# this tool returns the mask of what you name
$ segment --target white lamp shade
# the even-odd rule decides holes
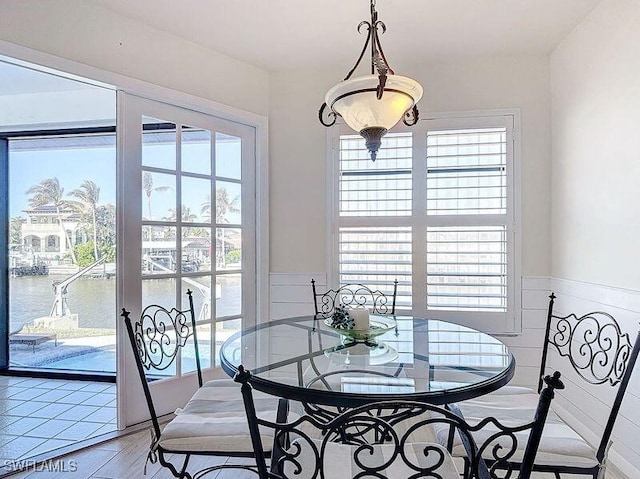
[[[327,106],[340,115],[351,128],[358,132],[367,128],[378,127],[386,130],[390,129],[419,101],[423,94],[423,90],[420,84],[411,78],[390,74],[387,78],[383,94],[381,99],[377,99],[376,90],[380,78],[376,75],[361,76],[341,82],[330,89],[327,93],[325,99]]]

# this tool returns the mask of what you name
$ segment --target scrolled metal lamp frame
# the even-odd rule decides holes
[[[387,60],[381,45],[379,33],[386,33],[386,26],[384,22],[378,19],[378,14],[375,8],[376,0],[370,0],[371,21],[364,20],[358,24],[357,30],[360,34],[365,28],[367,35],[363,47],[355,64],[342,81],[349,80],[362,61],[369,46],[371,50],[371,74],[378,74],[378,84],[375,88],[359,89],[344,94],[335,99],[333,103],[347,96],[367,92],[375,92],[378,100],[382,99],[384,92],[393,92],[409,96],[404,92],[396,89],[386,88],[387,76],[395,74]],[[381,139],[387,132],[386,128],[372,127],[359,132],[365,139],[373,161],[376,159],[377,150],[380,145]],[[319,109],[318,118],[321,124],[326,127],[334,126],[339,115],[333,108],[333,104],[328,106],[325,101]],[[413,105],[403,116],[402,120],[405,125],[412,126],[416,124],[419,119],[419,112],[417,106]]]

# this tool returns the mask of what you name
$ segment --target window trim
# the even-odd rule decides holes
[[[426,241],[421,241],[421,235],[413,235],[412,251],[414,268],[421,264],[420,271],[413,271],[414,282],[413,293],[414,314],[422,317],[426,314],[487,332],[499,334],[517,334],[522,332],[521,287],[522,283],[521,260],[521,111],[517,108],[510,109],[433,113],[413,127],[396,126],[389,132],[414,132],[413,157],[426,158],[426,141],[415,141],[416,134],[426,133],[428,122],[430,129],[451,127],[453,123],[464,123],[465,127],[480,127],[505,126],[505,121],[510,121],[511,135],[507,135],[507,149],[511,148],[512,164],[507,172],[507,214],[506,224],[511,224],[510,237],[507,241],[507,248],[510,259],[508,263],[508,310],[503,316],[504,320],[489,324],[483,315],[473,314],[461,319],[459,311],[427,311],[426,306],[426,286],[426,263],[415,260],[426,255]],[[339,181],[340,135],[354,133],[341,121],[327,131],[326,194],[326,259],[328,284],[339,284],[339,239],[338,228],[340,223],[339,212]],[[413,201],[413,213],[409,220],[412,227],[426,228],[426,224],[433,225],[433,221],[423,221],[416,213],[426,211],[426,195],[419,195],[419,201]],[[426,164],[422,162],[417,172],[414,164],[414,187],[426,191]],[[396,218],[391,217],[381,220],[378,225],[398,225]],[[437,225],[447,225],[446,217],[435,219]],[[350,225],[357,224],[357,217],[349,217]],[[406,225],[406,217],[401,220]]]

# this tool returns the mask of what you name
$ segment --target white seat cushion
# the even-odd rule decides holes
[[[526,423],[533,419],[538,402],[539,397],[536,392],[529,388],[508,386],[500,389],[493,393],[470,400],[464,401],[457,404],[461,410],[466,421],[471,424],[475,424],[484,418],[493,417],[506,426],[514,426]],[[547,464],[568,466],[591,467],[598,465],[594,449],[579,435],[565,423],[554,411],[550,409],[545,425],[535,461],[538,465]],[[517,461],[521,460],[528,436],[528,432],[517,434],[518,442],[518,452],[512,460]],[[437,427],[438,442],[446,444],[448,432],[448,427]],[[479,446],[488,438],[491,429],[487,427],[483,432],[474,434],[476,441]],[[465,455],[464,448],[457,437],[452,455],[460,457]]]
[[[172,452],[218,452],[253,453],[249,432],[246,414],[239,384],[230,379],[209,381],[199,388],[184,408],[176,410],[176,417],[167,424],[162,432],[159,444],[163,449]],[[278,403],[278,399],[253,390],[254,401],[258,417],[275,422]],[[266,430],[262,440],[265,448],[270,447],[272,435]]]
[[[358,453],[357,458],[365,467],[378,468],[376,477],[405,478],[415,476],[419,470],[434,467],[442,460],[442,464],[438,466],[433,477],[440,477],[444,479],[460,479],[460,475],[451,456],[444,447],[436,443],[421,443],[415,442],[405,444],[403,451],[406,460],[418,469],[410,468],[400,455],[393,458],[394,446],[390,444],[372,445],[372,450],[364,449]],[[363,470],[357,463],[354,455],[359,446],[327,442],[326,449],[323,454],[323,472],[322,477],[333,479],[350,479],[358,476]],[[296,454],[296,461],[299,461],[301,472],[296,464],[284,462],[284,476],[290,478],[294,477],[302,479],[315,477],[317,464],[315,459],[315,455],[306,441],[297,440],[292,443],[292,452]],[[320,451],[322,440],[313,439],[314,446]],[[364,477],[371,477],[365,473]],[[390,464],[385,464],[393,459]]]

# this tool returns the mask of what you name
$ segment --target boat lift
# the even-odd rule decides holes
[[[55,299],[49,316],[52,317],[56,317],[71,316],[71,311],[66,300],[67,292],[67,287],[72,283],[95,267],[105,262],[106,258],[104,257],[85,267],[62,281],[53,281],[53,287]]]
[[[200,309],[197,320],[199,322],[211,319],[211,288],[191,278],[183,276],[181,279],[190,285],[199,290],[203,297],[203,302]],[[143,260],[159,270],[170,273],[175,274],[175,270],[169,268],[157,261],[151,259],[150,255],[143,255]],[[217,283],[216,285],[216,298],[220,297]]]

